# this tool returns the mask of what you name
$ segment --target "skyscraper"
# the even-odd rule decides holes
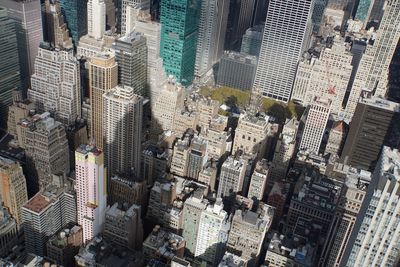
[[[340,266],[396,266],[400,254],[399,250],[400,228],[398,227],[400,214],[399,194],[400,180],[399,172],[400,164],[400,154],[398,150],[384,147],[380,158],[373,175],[356,221]]]
[[[291,160],[295,152],[296,146],[296,139],[297,131],[299,126],[299,122],[294,118],[290,120],[286,120],[285,124],[277,142],[273,158],[273,165],[271,169],[271,176],[273,180],[278,181],[286,177],[287,172],[290,164],[290,160]]]
[[[37,55],[40,42],[43,41],[41,7],[40,0],[23,0],[19,1],[9,0],[1,1],[1,6],[7,8],[9,13],[9,17],[16,21],[17,43],[21,77],[22,87],[24,94],[30,82],[29,78],[33,73],[35,59]]]
[[[195,75],[200,77],[207,73],[223,54],[229,7],[229,0],[207,0],[201,2],[201,8],[199,20],[199,25],[195,69]]]
[[[309,0],[303,0],[299,1],[295,0],[286,1],[280,0],[272,0],[269,4],[265,26],[264,33],[257,69],[254,86],[259,88],[264,96],[276,99],[284,102],[288,102],[290,98],[292,87],[296,72],[298,60],[302,54],[309,46],[311,30],[311,18],[313,7],[313,1]]]
[[[120,84],[134,88],[134,93],[143,96],[147,96],[148,82],[148,75],[147,62],[148,58],[147,54],[148,52],[146,44],[146,39],[143,34],[136,32],[131,32],[116,40],[113,46],[116,56],[116,60],[118,64],[119,84]]]
[[[304,59],[299,62],[295,80],[293,86],[292,99],[306,107],[313,101],[316,96],[331,100],[332,101],[331,112],[337,115],[343,113],[342,105],[350,79],[352,71],[352,60],[353,56],[343,38],[338,35],[333,38],[335,39],[330,38],[331,41],[327,40],[328,44],[316,46],[311,53],[305,53]]]
[[[305,126],[303,131],[300,145],[300,149],[309,151],[307,152],[318,154],[321,143],[329,117],[330,111],[331,102],[328,100],[316,97],[314,101],[310,105],[307,112]]]
[[[21,209],[23,205],[27,202],[28,198],[27,193],[27,189],[25,177],[22,171],[22,168],[19,163],[2,157],[0,157],[0,198],[3,206],[8,209],[8,210],[18,224],[21,222]]]
[[[249,188],[247,196],[250,199],[263,200],[265,191],[266,190],[267,180],[269,177],[271,172],[269,169],[268,163],[266,159],[257,162],[256,167],[251,177]]]
[[[73,49],[67,50],[56,48],[47,44],[41,44],[38,53],[35,63],[35,72],[32,76],[31,81],[31,87],[28,91],[28,95],[31,101],[34,102],[36,107],[39,112],[49,112],[53,114],[57,120],[67,125],[71,125],[75,123],[76,119],[81,117],[81,94],[80,71],[80,66],[78,61],[73,55]]]
[[[129,34],[130,32],[131,25],[130,20],[134,19],[134,20],[138,18],[130,18],[136,14],[131,14],[134,13],[138,13],[140,9],[141,10],[145,10],[148,12],[150,8],[150,5],[151,1],[149,0],[117,0],[121,2],[121,20],[119,24],[120,28],[121,35]]]
[[[390,63],[396,48],[400,35],[400,0],[391,0],[386,2],[385,8],[382,21],[378,30],[376,38],[373,45],[368,45],[360,63],[349,98],[346,107],[346,115],[349,120],[351,120],[362,92],[364,90],[372,92],[377,96],[385,97],[387,92],[387,77]]]
[[[106,178],[104,168],[104,156],[101,150],[92,145],[81,145],[76,151],[75,155],[76,165],[76,183],[75,188],[77,196],[77,223],[83,227],[83,242],[86,243],[98,234],[103,231],[104,228],[107,196],[106,193]]]
[[[109,174],[121,173],[126,174],[135,173],[138,177],[140,174],[140,163],[141,149],[142,133],[143,99],[141,96],[134,94],[134,90],[132,87],[120,85],[103,94],[104,104],[104,132],[105,142],[104,146],[106,166]]]
[[[88,35],[94,38],[95,39],[101,39],[106,29],[106,6],[104,0],[88,0],[87,9],[87,16],[88,20],[87,21]]]
[[[400,120],[400,104],[376,97],[370,98],[361,98],[354,113],[353,119],[350,124],[350,129],[343,149],[342,158],[347,164],[354,167],[372,171],[377,163],[383,145],[396,146],[398,142],[398,127]]]
[[[89,59],[89,88],[90,92],[91,114],[91,132],[90,136],[94,141],[99,149],[104,149],[103,138],[104,117],[103,94],[116,87],[118,82],[118,66],[115,59],[115,55],[111,53],[104,53]]]
[[[0,123],[4,126],[6,121],[8,108],[13,103],[12,90],[21,90],[21,82],[19,54],[17,44],[16,26],[14,21],[9,17],[7,9],[0,7],[0,51],[2,51],[0,54],[0,97],[2,100],[0,103]]]
[[[196,49],[198,33],[198,25],[200,5],[200,1],[194,0],[166,0],[161,2],[161,12],[160,16],[161,26],[161,42],[160,53],[163,60],[164,68],[167,74],[175,76],[178,82],[186,86],[191,84],[194,78],[194,74],[196,54]]]
[[[258,57],[260,53],[261,46],[263,37],[264,25],[257,25],[253,27],[248,29],[247,29],[245,34],[243,35],[242,39],[241,48],[240,52],[249,54]]]
[[[77,46],[79,39],[83,36],[87,34],[87,0],[60,0],[61,8],[62,11],[73,41],[74,45]]]

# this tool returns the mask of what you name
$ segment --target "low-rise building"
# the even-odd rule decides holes
[[[47,257],[57,263],[63,266],[73,266],[75,262],[73,257],[78,254],[80,248],[83,243],[82,227],[75,225],[70,225],[72,226],[63,229],[53,236],[48,240],[46,245],[47,249]]]

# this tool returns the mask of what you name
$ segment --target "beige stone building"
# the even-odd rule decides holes
[[[251,114],[243,114],[239,119],[238,125],[235,132],[235,137],[234,139],[232,153],[234,153],[240,150],[247,154],[256,154],[260,160],[264,155],[266,150],[267,136],[269,131],[269,127],[268,116],[255,116]]]
[[[104,149],[104,113],[103,94],[116,87],[118,83],[118,66],[116,62],[114,54],[110,53],[103,53],[89,59],[89,87],[90,93],[91,115],[91,131],[90,136],[96,144],[96,147],[102,150]]]
[[[20,164],[14,161],[1,157],[0,158],[0,198],[3,203],[3,206],[7,208],[18,224],[21,222],[21,209],[24,204],[28,201],[26,181],[23,173]]]

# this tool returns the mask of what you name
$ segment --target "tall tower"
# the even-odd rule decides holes
[[[199,21],[199,25],[197,47],[195,69],[195,75],[200,77],[207,73],[212,67],[221,57],[223,53],[227,23],[229,8],[229,0],[224,0],[220,1],[216,0],[208,0],[202,1]]]
[[[89,81],[90,97],[92,122],[90,135],[99,149],[104,149],[103,131],[104,124],[103,117],[104,112],[103,101],[103,94],[117,86],[118,82],[118,66],[115,59],[115,55],[111,53],[104,53],[89,59]]]
[[[119,84],[131,87],[134,89],[135,94],[143,96],[147,95],[146,90],[148,86],[147,52],[146,39],[143,34],[136,32],[131,32],[116,40],[113,46],[116,55],[116,59],[118,64]]]
[[[308,109],[307,114],[305,125],[300,145],[300,150],[306,150],[311,153],[315,153],[318,154],[321,143],[329,117],[330,111],[331,102],[328,100],[316,97],[314,101],[310,105]]]
[[[400,228],[398,228],[400,212],[400,199],[399,194],[400,190],[400,176],[399,172],[400,166],[400,154],[398,150],[384,147],[380,158],[373,175],[356,221],[340,266],[396,266],[400,254],[398,249],[400,240]]]
[[[87,19],[88,35],[96,39],[100,39],[102,38],[106,28],[106,6],[104,0],[89,0],[87,6]]]
[[[346,115],[349,120],[351,120],[357,105],[358,101],[363,90],[374,92],[376,96],[385,97],[387,92],[387,86],[386,82],[390,64],[400,36],[400,0],[391,0],[386,2],[383,17],[379,27],[375,41],[373,45],[368,45],[360,63],[349,98],[346,107]]]
[[[290,98],[292,87],[296,72],[298,61],[301,55],[309,46],[311,31],[311,18],[313,7],[313,0],[288,0],[271,0],[269,5],[257,69],[254,85],[260,88],[264,96],[276,99],[284,102],[288,102]]]
[[[13,101],[12,94],[13,90],[21,90],[20,64],[18,54],[16,31],[15,23],[8,15],[7,9],[0,7],[0,51],[2,51],[0,54],[0,99],[2,99],[0,106],[0,123],[4,126],[7,118],[8,107],[12,105]]]
[[[163,60],[164,69],[168,75],[172,75],[176,77],[177,81],[185,85],[189,85],[193,82],[196,54],[196,50],[198,31],[198,24],[200,5],[200,1],[194,0],[166,0],[161,2],[161,12],[160,16],[161,26],[161,42],[160,53]]]
[[[246,165],[244,160],[240,158],[238,160],[230,156],[225,161],[222,165],[219,180],[218,192],[217,197],[228,197],[239,192],[243,189],[244,178],[246,170]]]
[[[142,10],[148,14],[150,10],[151,0],[117,0],[121,2],[121,13],[119,26],[121,34],[122,35],[128,34],[130,33],[132,28],[131,28],[135,23],[137,19],[137,16],[140,10]]]
[[[60,0],[61,9],[63,14],[72,38],[74,45],[77,46],[79,39],[83,36],[87,34],[87,0]]]
[[[80,65],[78,61],[73,55],[73,49],[63,50],[45,44],[41,44],[38,53],[35,64],[35,72],[32,76],[31,81],[31,87],[28,91],[28,95],[30,100],[35,103],[36,108],[41,112],[45,111],[54,113],[56,119],[67,125],[74,124],[77,118],[81,116]]]
[[[77,223],[83,227],[83,240],[85,244],[102,231],[104,228],[107,196],[106,193],[106,178],[104,170],[104,156],[101,150],[92,145],[82,145],[75,151],[76,169],[76,183],[75,187],[77,198]]]
[[[116,87],[108,92],[104,93],[104,128],[105,142],[104,146],[106,163],[108,173],[112,174],[119,173],[128,174],[133,171],[138,177],[140,173],[140,162],[141,150],[142,132],[143,98],[135,94],[133,88],[121,85]]]
[[[43,40],[41,6],[40,0],[23,0],[19,1],[9,0],[3,0],[0,5],[8,9],[9,15],[10,18],[16,21],[16,27],[18,48],[19,56],[22,87],[24,94],[30,83],[29,79],[33,72],[35,59],[37,55],[40,42]]]
[[[27,189],[25,177],[22,171],[22,168],[19,163],[2,157],[0,157],[0,200],[3,204],[3,206],[7,208],[18,224],[21,222],[21,209],[23,205],[27,202],[28,198],[27,193]]]

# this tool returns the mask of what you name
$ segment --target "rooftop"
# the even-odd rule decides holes
[[[95,144],[81,144],[76,150],[76,152],[86,155],[90,153],[94,154],[96,156],[100,155],[103,152],[100,149],[96,148]]]
[[[246,266],[246,261],[234,254],[227,252],[226,252],[223,257],[223,258],[219,264],[218,267],[242,267]]]
[[[158,254],[171,259],[175,256],[178,249],[184,248],[185,244],[185,240],[180,236],[176,234],[172,233],[160,228],[160,226],[156,225],[153,230],[151,234],[144,240],[143,245],[154,249]]]
[[[371,97],[365,97],[361,98],[359,102],[367,105],[372,106],[390,111],[395,112],[400,112],[400,104],[395,102],[390,101],[379,97],[373,96]]]
[[[23,207],[31,211],[38,213],[42,212],[44,210],[51,204],[52,200],[48,198],[47,198],[39,192],[26,203]]]
[[[86,246],[81,248],[78,255],[75,256],[76,261],[83,266],[97,266],[97,264],[101,266],[126,267],[131,265],[135,266],[141,266],[142,258],[141,254],[116,245],[117,244],[112,243],[112,244],[101,236],[97,236],[90,241]]]

